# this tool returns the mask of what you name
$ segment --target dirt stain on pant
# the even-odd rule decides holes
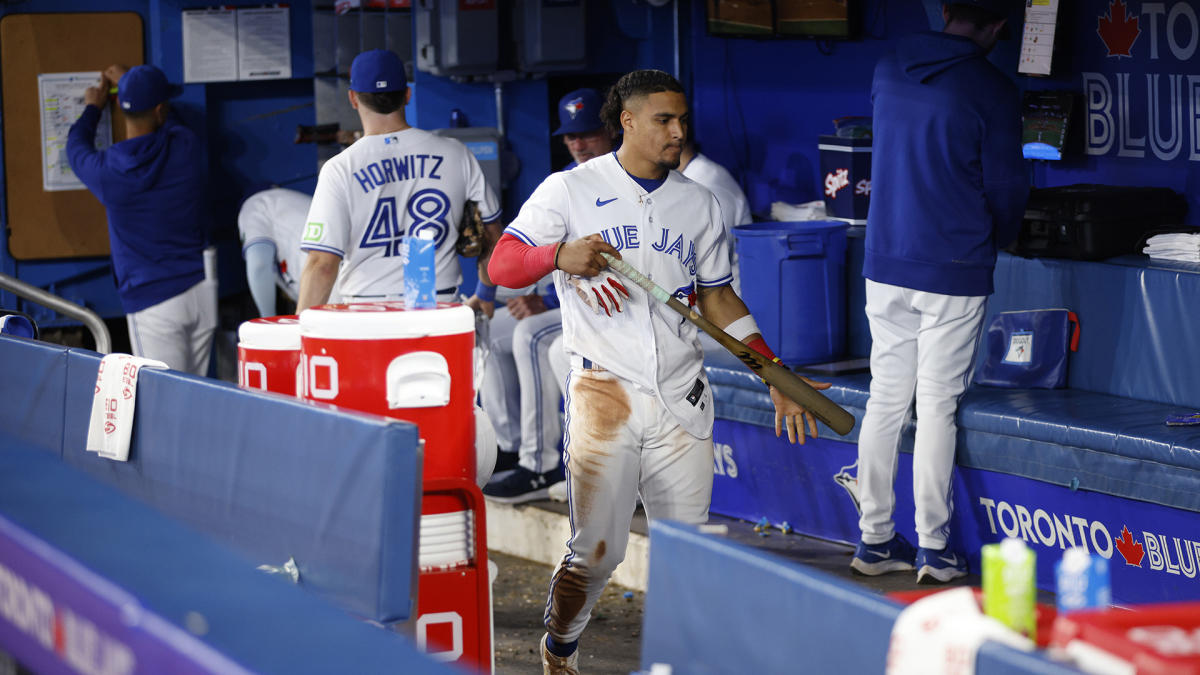
[[[571,417],[569,430],[568,467],[571,477],[571,497],[577,518],[585,522],[592,510],[598,485],[605,479],[607,461],[613,452],[610,446],[630,417],[631,407],[628,394],[616,378],[592,375],[585,372],[571,381]]]
[[[588,578],[575,568],[564,562],[556,573],[552,581],[551,597],[546,617],[546,625],[549,633],[557,639],[567,634],[571,623],[578,615],[587,601]]]

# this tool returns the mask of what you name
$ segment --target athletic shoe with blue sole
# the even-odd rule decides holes
[[[915,548],[899,534],[895,534],[892,539],[885,543],[870,545],[863,543],[860,539],[850,566],[854,571],[867,576],[874,576],[897,571],[910,571],[914,569]]]
[[[967,575],[966,560],[964,556],[951,552],[947,547],[941,550],[936,550],[924,548],[919,549],[916,556],[917,578],[917,584],[945,583]]]

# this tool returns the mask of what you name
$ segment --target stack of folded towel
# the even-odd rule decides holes
[[[1200,233],[1171,233],[1156,235],[1148,239],[1142,253],[1154,258],[1190,262],[1200,262]]]

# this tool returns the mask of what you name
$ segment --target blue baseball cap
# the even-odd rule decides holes
[[[118,100],[122,111],[134,113],[151,109],[170,98],[178,95],[181,91],[180,87],[169,84],[163,71],[152,65],[139,65],[128,70],[121,78],[118,84]]]
[[[552,135],[556,136],[571,133],[584,133],[596,130],[604,126],[600,118],[601,99],[599,93],[589,87],[570,92],[560,99],[558,106],[560,126]]]
[[[389,50],[376,49],[360,53],[352,62],[350,74],[350,89],[356,92],[367,93],[402,91],[408,88],[404,63],[398,55]]]

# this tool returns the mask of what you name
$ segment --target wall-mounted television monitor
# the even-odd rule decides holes
[[[842,39],[856,38],[856,11],[859,0],[707,0],[707,28],[711,35],[729,37]]]
[[[1044,91],[1027,91],[1024,95],[1022,114],[1023,133],[1022,138],[1023,156],[1027,159],[1052,160],[1061,160],[1067,145],[1069,130],[1069,125],[1076,96],[1074,92],[1067,90],[1048,90]]]

